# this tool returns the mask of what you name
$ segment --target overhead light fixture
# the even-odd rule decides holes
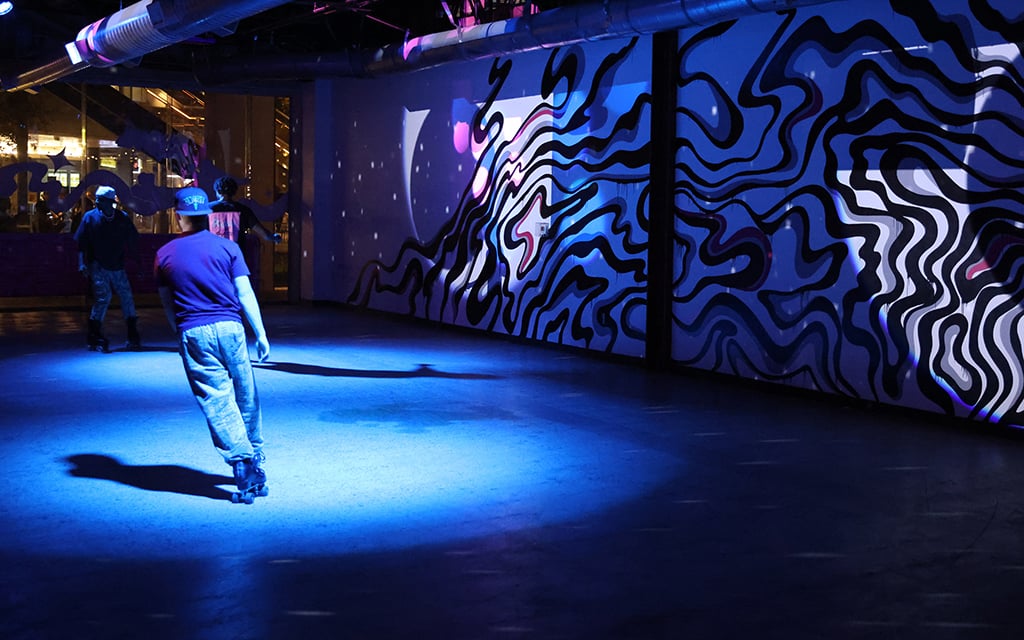
[[[75,42],[69,42],[64,45],[70,61],[73,65],[77,65],[83,62],[83,58]]]
[[[13,10],[14,6],[13,2],[8,1],[0,2],[0,15],[5,15],[9,13]]]

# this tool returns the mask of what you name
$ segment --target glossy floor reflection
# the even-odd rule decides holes
[[[1015,434],[984,432],[929,416],[857,406],[699,374],[653,374],[636,365],[388,317],[325,307],[271,305],[264,309],[273,351],[256,373],[264,409],[270,495],[250,506],[230,504],[230,471],[214,452],[199,410],[188,392],[170,331],[159,308],[142,309],[143,352],[92,353],[82,346],[83,311],[55,309],[0,313],[0,357],[5,383],[0,390],[0,458],[3,474],[1,638],[1019,638],[1024,620],[1017,599],[1024,585],[1024,444]],[[113,343],[124,340],[116,308],[106,322]]]

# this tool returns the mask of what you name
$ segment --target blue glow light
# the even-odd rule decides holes
[[[0,2],[0,15],[7,15],[12,11],[14,7],[13,2],[8,1]]]
[[[293,558],[406,548],[576,521],[651,491],[682,469],[674,456],[619,436],[616,428],[599,427],[598,406],[579,414],[569,401],[571,385],[493,368],[504,361],[493,354],[442,347],[411,352],[407,345],[364,338],[340,344],[292,347],[285,338],[274,343],[273,364],[256,372],[263,404],[271,494],[250,506],[229,504],[230,470],[213,451],[202,416],[187,389],[179,357],[168,348],[149,352],[100,354],[81,349],[25,354],[5,361],[25,374],[26,392],[4,410],[24,426],[7,425],[0,450],[7,469],[6,522],[0,541],[8,550],[55,557],[174,558],[260,555],[281,561]]]

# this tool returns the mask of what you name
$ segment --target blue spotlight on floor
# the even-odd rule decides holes
[[[582,360],[504,359],[504,342],[420,341],[405,333],[405,342],[361,329],[344,339],[321,340],[278,324],[273,360],[256,370],[262,401],[270,493],[252,505],[232,505],[233,475],[213,449],[203,418],[187,386],[171,335],[158,324],[160,309],[143,309],[149,340],[144,351],[87,352],[78,334],[45,337],[45,345],[24,342],[19,354],[5,342],[0,361],[24,383],[17,394],[0,393],[0,457],[5,471],[0,547],[4,552],[68,558],[162,559],[260,557],[279,563],[430,547],[543,529],[574,530],[599,523],[601,515],[646,496],[688,469],[688,461],[608,416],[599,399],[575,402],[576,383],[595,368]],[[123,327],[116,313],[108,316],[108,335],[115,341]]]

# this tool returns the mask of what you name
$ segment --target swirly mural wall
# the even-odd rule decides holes
[[[646,313],[646,245],[650,150],[650,40],[636,39],[585,47],[571,46],[403,77],[400,97],[379,91],[339,97],[352,120],[345,133],[339,165],[347,183],[337,229],[345,250],[332,259],[345,264],[340,277],[348,280],[345,302],[515,336],[628,355],[643,354]],[[380,124],[398,119],[394,104],[402,105],[400,139]],[[402,187],[382,181],[381,176],[398,177],[401,164]]]
[[[1024,8],[1012,0],[867,0],[772,13],[679,32],[674,161],[676,169],[671,357],[680,365],[992,423],[1021,426],[1024,391],[1024,66]],[[362,92],[357,82],[341,83],[337,100],[346,121],[333,177],[343,184],[332,233],[337,250],[330,258],[333,287],[343,302],[505,334],[629,356],[645,355],[651,153],[651,38],[564,47],[423,72]]]
[[[676,221],[679,260],[675,266],[673,359],[685,365],[1006,425],[1024,425],[1024,312],[1024,69],[1019,42],[1024,41],[1024,7],[1009,0],[935,1],[882,0],[858,3],[857,11],[842,3],[681,32],[679,50]]]

